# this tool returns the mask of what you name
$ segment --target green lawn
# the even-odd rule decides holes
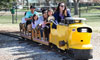
[[[93,13],[95,12],[91,13],[86,13],[82,14],[82,18],[86,18],[87,19],[86,23],[91,26],[93,27],[93,31],[98,33],[99,32],[100,34],[100,10],[99,13]],[[96,12],[97,12],[97,11],[96,10]]]
[[[3,15],[5,16],[0,16],[0,24],[11,24],[12,22],[12,16],[10,15]],[[22,15],[18,15],[17,25],[21,20],[21,18],[24,16]],[[15,21],[14,19],[16,25],[16,15],[15,17]]]

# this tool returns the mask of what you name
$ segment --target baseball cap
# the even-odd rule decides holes
[[[30,10],[32,8],[35,8],[35,6],[30,6]]]

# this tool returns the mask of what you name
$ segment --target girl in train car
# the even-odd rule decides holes
[[[53,9],[49,8],[51,9],[48,9],[48,14],[47,12],[49,18],[50,15],[51,16],[53,16],[54,12]]]
[[[38,17],[38,16],[39,15],[35,14],[34,13],[32,22],[31,25],[32,23],[32,27],[34,30],[37,25]]]

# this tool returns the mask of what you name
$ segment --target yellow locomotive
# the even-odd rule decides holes
[[[54,18],[49,19],[50,25],[50,29],[49,38],[48,42],[46,39],[45,41],[45,35],[43,31],[43,40],[41,40],[41,34],[39,30],[40,29],[35,28],[37,29],[32,29],[25,31],[25,29],[24,24],[21,24],[20,27],[21,37],[26,38],[32,40],[36,42],[38,42],[42,44],[48,45],[52,44],[56,46],[60,49],[65,51],[67,50],[70,56],[75,59],[78,60],[78,59],[83,60],[87,60],[92,58],[92,53],[91,55],[93,47],[92,46],[90,42],[92,33],[92,31],[91,27],[82,22],[82,21],[87,19],[83,18],[76,18],[69,17],[65,18],[65,19],[60,22],[62,23],[56,24],[53,19]],[[54,26],[56,27],[53,27]]]

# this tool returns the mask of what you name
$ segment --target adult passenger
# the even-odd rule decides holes
[[[62,21],[61,20],[65,18],[66,17],[71,17],[71,15],[70,10],[66,7],[65,3],[59,3],[57,9],[54,14],[55,20],[57,20],[58,23]]]
[[[32,10],[27,12],[25,17],[26,23],[26,27],[27,29],[27,25],[30,24],[31,24],[33,18],[32,18],[34,14],[37,14],[39,17],[38,12],[35,11],[35,7],[34,6],[30,6],[30,10]]]

